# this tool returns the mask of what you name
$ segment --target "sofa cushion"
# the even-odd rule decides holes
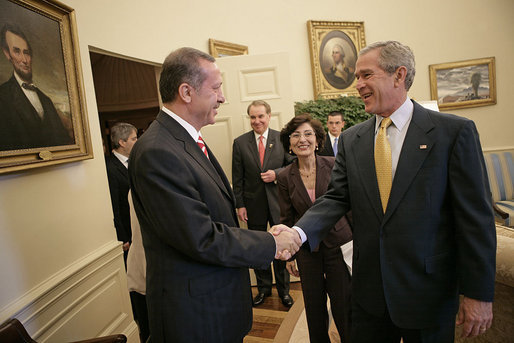
[[[498,221],[502,222],[503,225],[508,226],[514,226],[514,201],[499,201],[495,203],[499,209],[505,212],[509,215],[506,219],[504,219],[497,217]]]
[[[496,266],[496,282],[498,282],[509,286],[514,288],[514,230],[509,228],[503,227],[498,225],[496,226],[497,236],[497,243]]]
[[[493,200],[494,202],[507,200],[514,201],[514,169],[513,154],[509,150],[504,152],[488,152],[484,153],[485,161],[489,179]]]

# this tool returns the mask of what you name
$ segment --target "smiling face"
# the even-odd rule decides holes
[[[27,42],[21,37],[9,31],[6,31],[5,36],[6,42],[8,46],[9,50],[8,51],[4,50],[3,51],[6,57],[12,64],[16,72],[24,81],[28,82],[32,82],[32,54],[29,47]]]
[[[266,131],[269,126],[270,118],[270,114],[266,112],[266,108],[263,104],[258,106],[251,106],[248,111],[250,119],[250,123],[253,130],[258,134],[262,134]]]
[[[380,49],[375,49],[360,56],[357,61],[355,74],[357,81],[356,87],[362,100],[364,101],[365,107],[365,112],[379,115],[386,117],[390,115],[405,101],[406,91],[399,88],[397,76],[397,72],[389,74],[379,67],[378,61],[380,52]]]
[[[217,113],[217,110],[221,104],[225,102],[221,86],[222,86],[222,80],[221,73],[216,64],[206,60],[200,59],[199,63],[206,77],[198,90],[192,88],[191,95],[191,100],[192,112],[194,116],[195,126],[198,129],[209,124],[214,124]]]
[[[290,136],[290,145],[292,152],[300,158],[306,158],[304,157],[314,156],[317,145],[317,141],[315,131],[312,126],[308,123],[302,123]]]

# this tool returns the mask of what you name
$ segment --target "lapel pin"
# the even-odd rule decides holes
[[[423,150],[423,149],[427,149],[427,145],[423,144],[424,145],[420,145],[419,148]]]

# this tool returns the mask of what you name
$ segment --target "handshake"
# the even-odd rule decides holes
[[[286,261],[290,259],[301,247],[302,243],[299,233],[294,229],[281,224],[272,227],[269,232],[273,235],[276,245],[276,251],[275,259],[280,259]]]

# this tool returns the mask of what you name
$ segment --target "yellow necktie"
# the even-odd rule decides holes
[[[378,184],[383,211],[385,213],[392,185],[392,164],[391,149],[386,132],[387,127],[392,123],[390,118],[388,117],[382,120],[379,131],[376,138],[375,145],[375,164]]]

